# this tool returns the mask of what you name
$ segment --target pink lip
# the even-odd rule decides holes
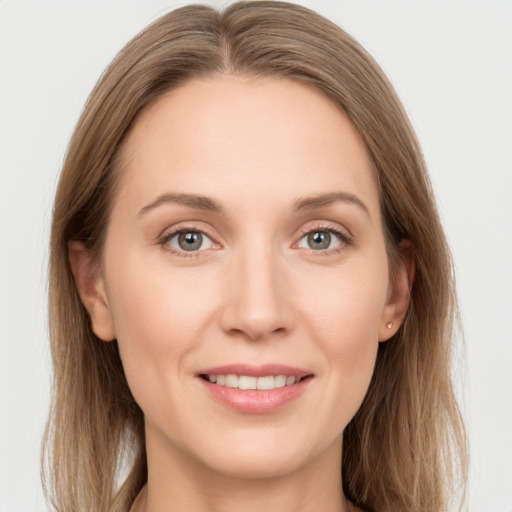
[[[274,364],[258,366],[236,364],[238,365],[227,365],[206,369],[197,374],[200,381],[213,398],[227,406],[240,412],[251,414],[262,414],[274,411],[282,407],[286,404],[304,393],[312,380],[312,378],[306,378],[295,384],[270,390],[243,390],[215,384],[204,379],[200,375],[225,375],[229,374],[255,376],[280,375],[302,377],[313,376],[312,372],[308,372],[298,368]]]

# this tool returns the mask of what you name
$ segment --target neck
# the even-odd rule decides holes
[[[182,452],[174,446],[163,448],[161,444],[148,439],[147,449],[148,459],[148,482],[132,508],[132,512],[171,512],[185,510],[189,512],[261,512],[311,512],[321,510],[327,512],[352,512],[356,508],[350,508],[343,495],[341,483],[341,439],[336,440],[334,444],[306,465],[290,473],[263,477],[245,478],[224,474],[207,467]]]

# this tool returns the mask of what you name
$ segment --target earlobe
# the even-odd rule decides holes
[[[415,276],[415,256],[414,247],[410,240],[402,240],[398,246],[400,260],[395,271],[395,274],[390,283],[390,289],[386,305],[383,312],[379,334],[379,341],[386,341],[392,337],[398,330],[404,319],[409,307],[410,299]]]
[[[72,272],[79,296],[91,319],[91,323],[93,331],[98,337],[104,341],[111,341],[116,338],[113,320],[103,280],[91,255],[83,243],[76,241],[70,241],[68,244],[68,255]]]

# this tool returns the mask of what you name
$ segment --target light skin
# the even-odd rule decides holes
[[[405,263],[391,280],[381,219],[378,191],[367,154],[354,128],[337,107],[317,91],[287,80],[221,76],[189,82],[162,97],[139,116],[124,145],[122,178],[113,206],[100,270],[80,242],[69,243],[70,259],[77,286],[97,336],[106,342],[117,339],[130,388],[145,416],[149,482],[132,510],[149,512],[186,511],[356,511],[343,497],[340,478],[343,429],[358,410],[371,380],[379,343],[388,340],[398,329],[407,309],[414,262],[405,242],[401,247]],[[211,394],[200,371],[225,364],[280,364],[305,370],[309,376],[300,394],[273,410],[261,412],[238,410]]]

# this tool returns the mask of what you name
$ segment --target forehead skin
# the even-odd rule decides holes
[[[153,198],[156,190],[168,191],[167,179],[171,174],[173,188],[182,191],[194,191],[221,198],[226,197],[225,179],[233,180],[233,173],[238,177],[232,188],[239,195],[239,185],[248,192],[260,193],[268,200],[283,187],[297,197],[326,192],[326,187],[335,190],[357,191],[369,199],[366,203],[373,220],[380,228],[380,209],[377,189],[372,166],[358,133],[337,105],[316,89],[286,79],[221,76],[207,79],[193,80],[165,94],[139,115],[123,146],[121,162],[122,177],[117,196],[129,194],[128,202],[142,207]],[[254,169],[273,173],[274,188],[257,189],[259,184],[264,186],[264,179],[258,180],[258,173]],[[332,183],[316,184],[315,176],[321,165],[327,172],[331,166]]]

